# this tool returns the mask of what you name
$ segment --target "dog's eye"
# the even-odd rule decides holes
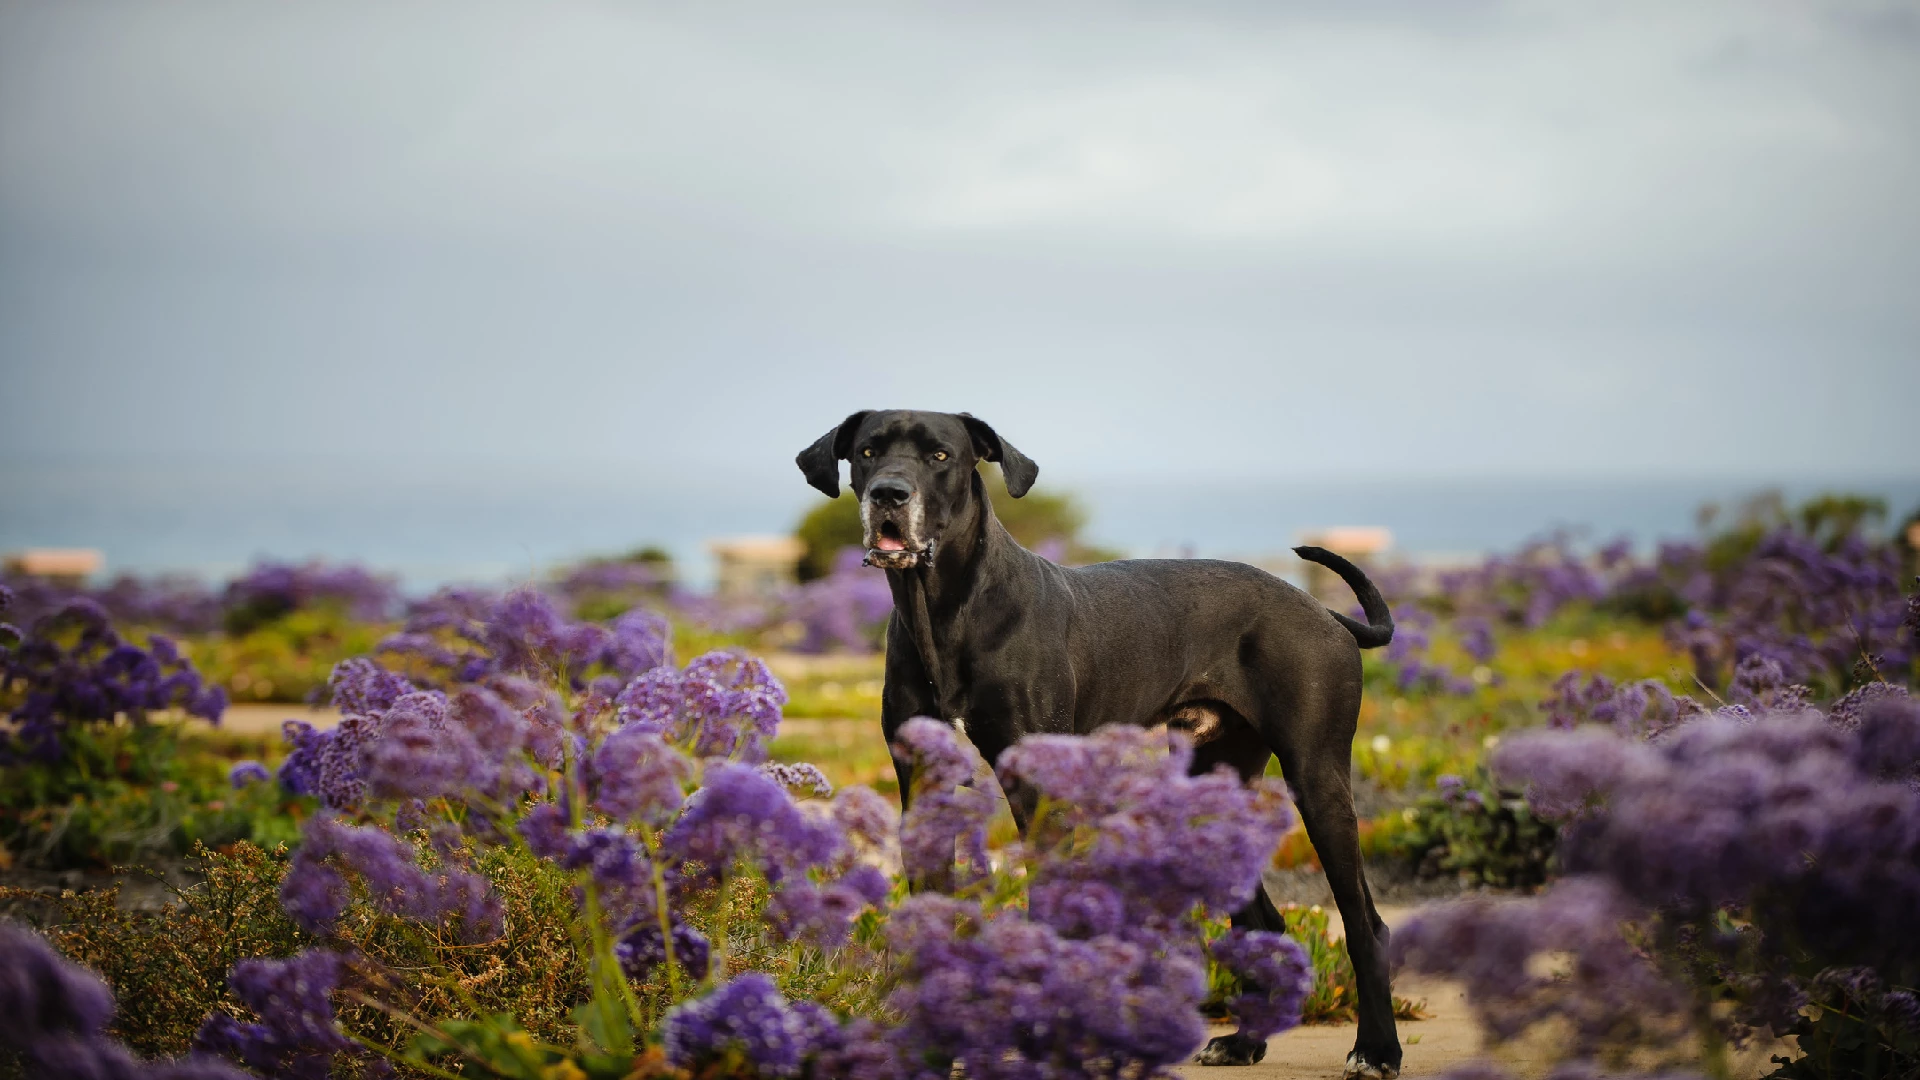
[[[871,447],[862,449],[862,453],[864,457],[869,458],[873,457],[873,451]]]
[[[943,450],[933,452],[933,458],[937,461],[944,461],[948,459],[948,453]]]

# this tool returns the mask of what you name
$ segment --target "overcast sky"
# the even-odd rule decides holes
[[[1788,475],[1915,471],[1920,345],[1920,5],[1770,2],[982,4],[49,3],[0,3],[0,449],[15,462],[58,456],[583,461],[732,476],[784,477],[794,452],[854,408],[896,406],[975,411],[1058,476],[1690,472]]]

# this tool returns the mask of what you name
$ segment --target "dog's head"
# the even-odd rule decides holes
[[[1010,495],[1022,497],[1037,478],[1038,466],[999,436],[988,424],[969,415],[892,410],[856,412],[801,452],[795,460],[810,484],[831,497],[839,496],[839,460],[850,461],[852,489],[859,499],[865,549],[870,563],[890,569],[906,569],[928,561],[973,497],[975,468],[980,460],[1000,463]]]

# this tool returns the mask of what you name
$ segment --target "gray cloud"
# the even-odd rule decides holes
[[[0,6],[0,356],[11,391],[0,402],[0,445],[9,453],[153,453],[585,458],[773,476],[801,443],[854,407],[898,403],[979,411],[1064,474],[1734,470],[1758,474],[1897,468],[1920,384],[1919,336],[1920,32],[1908,6],[1710,4],[1014,5],[967,8],[195,3]]]

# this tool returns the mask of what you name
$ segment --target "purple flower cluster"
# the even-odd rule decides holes
[[[1396,683],[1403,694],[1426,690],[1457,695],[1472,694],[1476,688],[1474,682],[1427,658],[1435,619],[1432,613],[1408,606],[1397,615],[1394,636],[1385,653],[1385,659],[1396,666]],[[1490,630],[1484,642],[1476,639],[1475,644],[1492,650]],[[1485,621],[1481,619],[1478,625],[1485,628]]]
[[[1639,911],[1604,879],[1584,878],[1562,881],[1536,897],[1510,900],[1479,896],[1425,908],[1396,930],[1389,948],[1393,964],[1461,980],[1478,1019],[1496,1038],[1507,1039],[1552,1016],[1569,1021],[1575,1053],[1591,1053],[1610,1046],[1646,1041],[1665,1044],[1682,1032],[1689,1016],[1688,997],[1623,936],[1623,925]],[[1553,955],[1571,958],[1563,970],[1541,970]]]
[[[1739,703],[1644,737],[1619,725],[1589,724],[1510,737],[1496,751],[1492,768],[1505,781],[1523,784],[1535,813],[1562,821],[1558,855],[1571,878],[1533,900],[1470,900],[1425,913],[1394,936],[1395,961],[1461,977],[1484,1020],[1503,1038],[1551,1015],[1572,1021],[1583,1052],[1672,1039],[1657,1018],[1712,1027],[1759,1026],[1811,1038],[1803,1006],[1836,995],[1870,1006],[1883,1024],[1899,1027],[1907,999],[1836,986],[1833,969],[1900,988],[1920,977],[1920,939],[1910,932],[1913,913],[1920,910],[1920,704],[1895,687],[1856,698],[1849,722],[1835,722],[1809,707],[1773,664],[1750,660],[1741,667]],[[1552,955],[1570,958],[1558,978],[1541,978],[1534,960]],[[1739,1008],[1729,1019],[1711,1003],[1730,992]]]
[[[236,790],[258,783],[270,780],[273,774],[260,762],[253,760],[245,760],[237,763],[230,768],[228,776],[230,785]]]
[[[1617,684],[1606,676],[1597,674],[1583,678],[1581,672],[1573,671],[1560,676],[1542,707],[1548,713],[1548,726],[1560,729],[1570,729],[1583,724],[1602,724],[1624,734],[1637,735],[1654,734],[1704,710],[1689,697],[1676,697],[1661,681],[1649,679]]]
[[[209,1015],[196,1037],[196,1049],[239,1061],[263,1075],[301,1080],[325,1080],[331,1075],[336,1056],[359,1048],[338,1029],[330,998],[346,967],[339,954],[317,948],[283,960],[255,959],[238,962],[229,976],[229,988],[237,999],[259,1017],[259,1023],[244,1022],[222,1012]]]
[[[799,652],[818,653],[836,649],[859,652],[873,651],[894,603],[884,570],[863,566],[864,551],[850,546],[839,553],[828,576],[800,585],[783,598],[783,614],[803,627],[802,638],[792,646]]]
[[[845,841],[831,817],[803,812],[778,781],[753,766],[730,762],[714,762],[706,768],[703,783],[662,839],[662,851],[683,862],[697,863],[708,877],[724,876],[736,864],[748,864],[778,886],[786,877],[829,865],[841,854]]]
[[[714,651],[697,658],[680,671],[662,666],[651,669],[628,683],[613,700],[616,724],[656,734],[703,757],[728,756],[751,763],[765,760],[765,744],[776,733],[787,698],[784,688],[759,659],[729,651]]]
[[[673,585],[673,576],[670,564],[627,560],[594,560],[570,567],[553,582],[553,590],[577,608],[585,601],[605,599],[628,601],[663,594]]]
[[[639,918],[621,935],[614,948],[616,958],[624,972],[631,978],[642,978],[667,961],[668,956],[658,918]],[[711,961],[711,945],[703,935],[677,918],[671,918],[671,938],[674,962],[693,980],[703,980],[707,977]]]
[[[447,865],[432,871],[421,868],[415,847],[374,825],[350,826],[327,814],[318,814],[304,823],[302,840],[280,890],[284,909],[302,928],[314,933],[327,933],[345,911],[352,897],[341,867],[359,874],[371,903],[389,913],[426,922],[457,918],[466,941],[484,941],[499,936],[503,908],[483,877]]]
[[[1126,925],[1159,933],[1179,925],[1199,903],[1216,912],[1237,911],[1253,898],[1261,872],[1294,819],[1283,782],[1263,778],[1245,786],[1229,769],[1189,777],[1192,751],[1187,739],[1116,724],[1086,737],[1030,736],[1001,755],[1001,776],[1039,791],[1043,806],[1029,827],[1027,842],[1039,861],[1029,870],[1033,886],[1095,882],[1109,887],[1124,899]]]
[[[416,658],[440,670],[449,683],[479,682],[496,675],[563,676],[576,688],[585,687],[591,674],[600,674],[595,687],[610,695],[625,679],[671,662],[670,625],[664,617],[641,608],[631,609],[606,626],[568,619],[548,596],[528,587],[495,597],[466,590],[446,590],[414,606],[400,632],[383,641],[381,650]]]
[[[1196,1050],[1206,1033],[1198,1008],[1206,990],[1197,918],[1201,910],[1236,910],[1247,902],[1292,816],[1281,785],[1262,781],[1244,787],[1230,771],[1190,778],[1191,747],[1180,737],[1115,726],[1085,738],[1034,736],[1015,744],[999,761],[1002,780],[1038,796],[1025,845],[1009,855],[1022,861],[1027,894],[1024,912],[981,901],[923,891],[902,905],[889,920],[888,941],[905,966],[902,985],[890,1002],[903,1021],[887,1038],[898,1063],[960,1062],[970,1077],[1158,1075]],[[902,825],[903,862],[922,881],[967,884],[992,870],[978,837],[994,801],[973,787],[981,761],[948,725],[921,717],[899,729],[896,752],[914,762],[910,806]],[[1299,946],[1279,935],[1237,935],[1222,948],[1247,979],[1242,1030],[1262,1038],[1296,1023],[1309,975]],[[968,874],[950,878],[957,840],[966,839]]]
[[[799,1077],[804,1062],[837,1044],[840,1024],[829,1012],[809,1002],[788,1002],[767,975],[751,971],[734,978],[702,998],[687,1001],[670,1012],[665,1021],[665,1050],[670,1063],[693,1070],[725,1059],[729,1053],[750,1068],[752,1075],[763,1077]],[[843,1075],[816,1071],[817,1075]]]
[[[1557,532],[1525,543],[1516,553],[1491,556],[1476,566],[1440,573],[1437,591],[1452,612],[1537,628],[1569,604],[1601,602],[1633,572],[1629,543],[1617,539],[1589,556],[1579,553],[1569,533]]]
[[[1907,625],[1909,602],[1902,592],[1901,553],[1892,545],[1871,543],[1852,532],[1825,544],[1802,530],[1784,526],[1762,536],[1744,558],[1717,562],[1707,549],[1681,545],[1664,547],[1654,573],[1688,605],[1687,615],[1672,629],[1675,640],[1692,654],[1701,681],[1718,687],[1739,664],[1755,654],[1778,664],[1788,682],[1810,684],[1833,692],[1861,682],[1907,675],[1920,634]]]
[[[1208,946],[1213,959],[1239,978],[1242,990],[1229,1004],[1245,1033],[1263,1039],[1298,1025],[1304,1001],[1312,989],[1314,978],[1311,962],[1304,948],[1288,935],[1234,928]]]
[[[925,717],[908,720],[895,734],[895,752],[912,760],[908,806],[900,827],[902,863],[910,882],[949,891],[984,878],[991,869],[986,847],[986,828],[996,809],[995,797],[975,783],[985,766],[972,745],[962,740],[952,726]],[[956,865],[956,841],[960,860]]]
[[[116,1007],[111,991],[98,977],[59,956],[41,937],[19,927],[0,921],[0,1051],[11,1052],[27,1076],[99,1078],[103,1080],[248,1080],[246,1075],[218,1061],[198,1055],[171,1062],[142,1063],[105,1033]]]
[[[1562,858],[1571,871],[1603,874],[1646,905],[1698,912],[1768,894],[1808,900],[1821,915],[1778,927],[1785,939],[1821,945],[1838,962],[1888,949],[1871,943],[1912,938],[1902,931],[1920,899],[1920,794],[1903,782],[1920,762],[1920,703],[1891,697],[1867,708],[1857,730],[1842,729],[1811,710],[1744,720],[1719,715],[1693,721],[1648,744],[1593,731],[1539,733],[1510,739],[1497,750],[1493,766],[1506,779],[1527,784],[1529,801],[1544,815],[1561,816],[1571,807],[1603,806],[1603,811],[1577,816],[1563,834]],[[1920,942],[1910,958],[1920,964]]]
[[[1109,934],[1085,938],[1066,937],[1045,924],[1008,914],[989,918],[976,903],[930,893],[914,896],[897,909],[888,924],[889,944],[904,961],[904,983],[889,1002],[904,1018],[889,1038],[902,1060],[952,1060],[962,1063],[967,1076],[993,1080],[1031,1077],[1162,1076],[1165,1068],[1188,1058],[1205,1039],[1206,1027],[1197,1007],[1205,995],[1205,974],[1196,951],[1171,950]]]
[[[335,810],[358,810],[370,800],[508,799],[538,787],[541,778],[532,765],[558,762],[561,732],[549,709],[516,709],[492,690],[471,686],[459,688],[450,699],[440,691],[420,691],[401,676],[361,657],[338,664],[330,680],[335,705],[344,714],[335,729],[320,731],[303,721],[287,720],[283,731],[291,750],[277,774],[283,786],[293,793],[314,795]],[[536,705],[546,699],[535,693]]]
[[[350,616],[360,621],[377,622],[391,618],[399,604],[399,594],[394,582],[354,565],[328,565],[317,561],[300,565],[264,561],[227,585],[222,597],[228,629],[243,631],[291,612],[329,603],[343,607]]]
[[[16,619],[26,624],[56,611],[74,600],[87,599],[96,603],[120,622],[185,634],[203,633],[219,629],[223,625],[224,607],[220,596],[192,578],[171,576],[148,580],[122,574],[102,588],[90,589],[38,576],[8,576],[0,587],[15,595]]]
[[[26,635],[8,634],[17,644],[0,649],[0,696],[11,730],[0,734],[0,761],[32,757],[53,761],[61,755],[61,733],[70,724],[107,723],[122,714],[142,723],[150,712],[177,708],[217,723],[227,704],[225,690],[207,685],[169,639],[153,634],[144,650],[122,638],[112,626],[105,610],[91,600],[77,599],[36,620]]]

